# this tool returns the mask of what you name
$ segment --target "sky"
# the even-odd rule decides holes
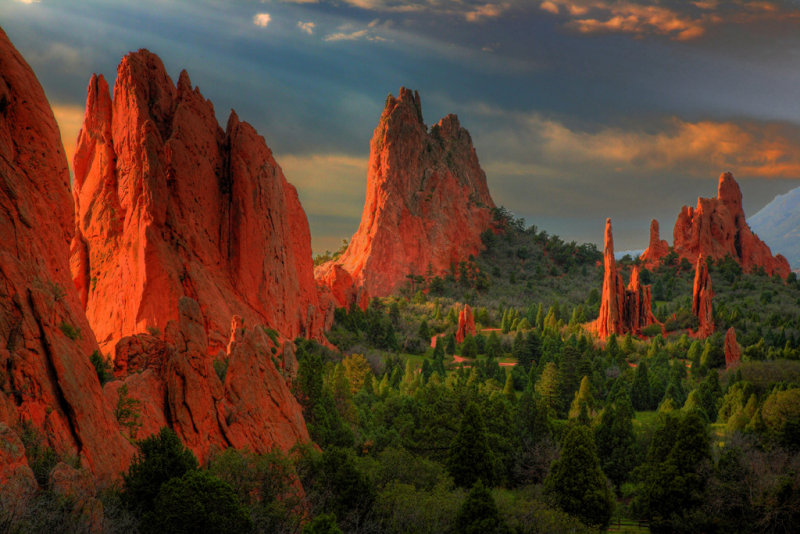
[[[715,196],[719,173],[732,171],[743,189],[745,214],[753,215],[774,197],[800,185],[800,0],[229,0],[0,0],[0,24],[37,74],[54,109],[68,154],[72,153],[83,116],[87,84],[92,73],[103,73],[112,84],[120,57],[142,47],[160,55],[174,82],[183,68],[213,105],[223,126],[232,108],[263,135],[288,179],[297,188],[310,222],[314,253],[335,249],[357,229],[364,203],[369,143],[387,95],[405,86],[420,92],[425,122],[430,126],[449,113],[456,113],[472,137],[495,203],[566,241],[602,243],[605,217],[612,217],[617,250],[646,248],[651,218],[659,219],[663,237],[672,243],[672,228],[682,205],[694,205],[698,196]]]

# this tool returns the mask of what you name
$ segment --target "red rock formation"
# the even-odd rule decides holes
[[[183,296],[179,301],[179,318],[168,323],[162,338],[144,334],[123,338],[116,346],[115,375],[124,379],[106,384],[105,391],[110,403],[116,403],[122,385],[127,387],[129,397],[140,402],[141,425],[135,437],[139,439],[155,433],[164,425],[172,427],[203,463],[215,448],[248,448],[255,453],[265,453],[277,446],[286,452],[297,443],[309,440],[301,409],[274,362],[279,348],[260,327],[247,327],[240,317],[233,318],[227,352],[220,351],[217,357],[227,361],[227,368],[223,382],[214,370],[199,304]],[[297,364],[293,354],[284,344],[281,366],[288,373]]]
[[[390,95],[371,142],[366,199],[360,226],[345,252],[338,258],[317,268],[314,273],[319,283],[326,284],[339,278],[330,273],[336,264],[349,273],[356,287],[366,289],[370,296],[387,296],[405,283],[407,274],[444,274],[454,264],[478,253],[482,247],[480,236],[490,225],[493,202],[469,134],[460,124],[455,115],[448,115],[428,131],[423,121],[419,95],[401,87],[397,99]]]
[[[627,325],[630,331],[634,333],[639,333],[641,329],[658,322],[652,312],[651,295],[651,286],[640,284],[640,266],[634,266],[631,275],[630,281],[627,289],[625,293],[625,307],[626,313],[623,315],[628,317]]]
[[[726,367],[727,370],[738,365],[741,359],[741,349],[737,341],[736,334],[734,328],[730,327],[726,333],[724,344]]]
[[[702,338],[707,337],[713,333],[715,329],[713,321],[713,308],[712,304],[713,292],[711,280],[708,271],[708,266],[703,256],[698,256],[696,266],[696,272],[693,285],[693,299],[692,310],[694,315],[698,317],[699,323],[698,329],[694,335]]]
[[[659,224],[657,220],[653,219],[650,226],[650,241],[648,247],[640,257],[643,263],[643,267],[651,270],[659,266],[661,261],[669,252],[669,246],[666,240],[660,240]]]
[[[369,304],[369,296],[365,288],[356,286],[351,274],[341,266],[333,262],[329,262],[315,269],[315,275],[317,282],[320,286],[320,290],[323,291],[327,288],[338,306],[350,309],[354,305],[358,306],[362,311],[366,310]]]
[[[466,339],[467,335],[475,336],[477,333],[472,308],[467,304],[465,304],[463,309],[459,312],[458,321],[458,325],[455,338],[458,343],[462,343]]]
[[[265,323],[289,338],[318,335],[323,327],[312,265],[308,223],[293,186],[287,183],[263,138],[232,112],[225,131],[218,126],[213,107],[192,84],[184,70],[175,87],[158,57],[142,49],[123,58],[117,72],[113,102],[104,76],[92,76],[89,84],[85,118],[74,157],[75,234],[72,244],[72,273],[91,324],[103,349],[110,350],[120,338],[154,328],[161,330],[178,316],[178,300],[185,295],[199,302],[212,351],[225,347],[232,315],[238,314],[250,324]]]
[[[28,421],[42,436],[44,444],[53,447],[59,454],[76,456],[99,478],[116,477],[127,465],[134,450],[121,434],[116,420],[106,405],[98,379],[89,357],[98,346],[82,310],[80,299],[72,284],[69,269],[69,244],[74,222],[67,163],[58,128],[44,93],[32,71],[0,29],[0,370],[0,422],[14,428],[22,421]]]
[[[746,221],[742,205],[741,190],[730,172],[720,175],[717,198],[699,198],[696,208],[684,206],[677,219],[674,229],[674,250],[681,257],[687,258],[691,262],[695,262],[700,255],[716,259],[721,259],[728,255],[738,261],[745,272],[751,272],[761,266],[769,275],[777,274],[784,279],[790,274],[789,262],[781,255],[773,256],[768,246],[752,233]]]
[[[601,305],[599,315],[592,328],[602,340],[613,334],[640,333],[641,329],[649,325],[657,322],[651,311],[651,288],[640,284],[638,267],[633,269],[629,286],[625,288],[622,277],[617,271],[614,256],[611,220],[607,218],[605,228],[604,261],[605,269]]]

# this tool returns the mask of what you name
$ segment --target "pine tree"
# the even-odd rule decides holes
[[[447,342],[445,348],[445,354],[452,356],[456,351],[456,342],[454,333],[447,337]]]
[[[502,356],[502,352],[501,343],[498,335],[493,331],[489,336],[486,343],[486,354],[488,358],[498,358]]]
[[[591,385],[587,376],[583,376],[579,389],[575,394],[574,398],[571,404],[568,416],[571,419],[577,418],[581,413],[584,408],[589,416],[591,416],[594,409],[594,399],[591,392]]]
[[[516,402],[516,395],[515,391],[513,378],[511,372],[506,372],[506,379],[503,392],[504,396],[512,402]]]
[[[628,395],[624,393],[613,402],[607,405],[601,416],[599,425],[595,431],[595,438],[602,469],[608,478],[618,487],[627,480],[632,470],[637,465],[637,445],[633,425],[633,410]]]
[[[593,435],[590,429],[582,425],[572,424],[567,431],[561,446],[561,457],[554,462],[544,484],[546,494],[564,511],[579,518],[584,524],[605,528],[609,523],[614,507],[614,500],[610,492],[606,478],[600,468]]]
[[[648,410],[652,409],[652,402],[648,369],[645,361],[641,361],[637,367],[630,395],[632,404],[635,410],[640,411]]]
[[[494,458],[488,443],[484,421],[477,405],[473,402],[469,402],[465,408],[458,432],[451,446],[447,464],[448,469],[455,483],[462,487],[472,487],[477,481],[482,480],[489,485],[493,485],[495,480],[494,463]]]
[[[544,328],[544,317],[545,317],[542,303],[539,303],[536,315],[535,324],[536,328],[540,331]]]
[[[510,534],[511,531],[500,516],[496,505],[491,493],[482,482],[478,482],[471,489],[459,511],[455,521],[455,532],[462,534]]]
[[[541,396],[549,409],[558,412],[560,405],[560,389],[558,377],[558,370],[553,362],[547,362],[535,387],[536,392]]]

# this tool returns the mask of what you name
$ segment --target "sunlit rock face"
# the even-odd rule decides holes
[[[71,269],[74,282],[101,347],[109,354],[119,338],[153,329],[163,330],[169,321],[178,319],[178,300],[186,295],[199,303],[211,352],[225,346],[232,317],[238,314],[250,324],[264,323],[289,338],[321,335],[323,323],[313,271],[308,223],[294,187],[288,183],[261,135],[231,112],[225,131],[217,124],[212,104],[193,86],[184,70],[175,86],[157,56],[142,49],[123,58],[118,68],[112,101],[104,76],[92,76],[89,84],[85,116],[74,159],[74,236],[71,248]]]
[[[693,284],[693,291],[692,310],[694,315],[698,317],[699,323],[699,327],[694,336],[703,338],[712,334],[715,330],[713,319],[713,307],[712,303],[713,295],[713,291],[711,279],[709,275],[707,262],[702,255],[697,258],[695,277]]]
[[[210,356],[203,316],[197,302],[187,297],[180,297],[178,308],[178,319],[169,322],[161,335],[141,334],[122,338],[115,347],[114,374],[118,380],[106,384],[104,392],[111,404],[118,403],[121,387],[125,387],[129,397],[140,403],[139,427],[127,432],[138,439],[157,433],[162,426],[170,426],[201,461],[205,462],[214,451],[230,447],[245,448],[260,454],[278,448],[287,453],[295,444],[310,441],[300,406],[286,385],[296,370],[294,353],[281,347],[280,342],[271,338],[259,325],[248,325],[240,316],[234,316],[226,349]],[[214,359],[226,369],[222,377],[214,368]]]
[[[741,358],[741,347],[739,346],[734,328],[730,327],[726,333],[724,344],[724,350],[726,365],[726,369],[730,369],[737,366],[740,362]]]
[[[402,87],[396,99],[390,95],[371,141],[366,200],[359,228],[340,258],[317,267],[315,274],[320,284],[343,283],[343,275],[330,273],[337,265],[349,274],[355,287],[365,289],[370,296],[385,296],[391,294],[407,281],[407,275],[444,274],[455,264],[482,250],[481,233],[490,227],[494,204],[469,134],[460,124],[456,115],[448,115],[428,130],[423,120],[419,94]],[[346,298],[354,298],[351,291]]]
[[[719,259],[729,255],[739,263],[745,272],[751,272],[761,267],[769,275],[776,274],[785,279],[791,270],[788,261],[780,254],[773,256],[768,246],[753,233],[747,223],[742,206],[742,197],[740,189],[731,172],[720,175],[718,190],[718,196],[714,198],[699,198],[696,208],[684,206],[676,221],[673,233],[674,239],[674,252],[693,263],[701,256]]]
[[[69,246],[74,220],[67,162],[54,116],[43,91],[32,70],[0,29],[0,370],[0,443],[21,445],[13,429],[24,422],[36,429],[47,446],[64,456],[75,456],[100,479],[116,477],[128,464],[134,450],[120,432],[118,424],[105,402],[97,375],[89,359],[98,346],[83,310],[79,295],[72,284],[69,266]],[[16,448],[14,454],[0,453],[0,485],[10,484],[18,488],[31,480],[23,449]]]
[[[666,240],[660,239],[660,232],[658,220],[652,219],[650,227],[650,239],[648,247],[640,257],[643,267],[651,270],[657,267],[663,258],[669,254],[669,246]]]

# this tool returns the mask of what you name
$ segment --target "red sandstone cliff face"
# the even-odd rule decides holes
[[[300,406],[289,390],[285,380],[296,368],[292,353],[279,352],[280,347],[258,326],[248,325],[238,316],[233,319],[227,351],[220,351],[215,357],[228,362],[223,381],[214,369],[199,304],[183,296],[178,303],[178,319],[169,322],[162,337],[144,334],[123,338],[116,346],[114,375],[120,379],[106,384],[105,391],[109,403],[116,404],[123,384],[127,389],[128,396],[140,402],[141,420],[135,438],[140,439],[157,432],[164,425],[171,426],[201,462],[205,462],[214,448],[221,450],[228,447],[247,448],[256,453],[265,453],[277,447],[286,452],[298,442],[307,442],[309,438]],[[279,361],[281,369],[277,369],[272,358]]]
[[[640,257],[643,267],[651,270],[657,267],[661,261],[669,252],[669,246],[666,240],[661,240],[660,235],[659,224],[657,220],[653,219],[650,226],[650,241],[648,247]]]
[[[78,294],[73,287],[68,264],[70,239],[74,222],[67,163],[58,128],[44,93],[34,74],[4,33],[0,30],[0,368],[0,426],[9,437],[21,421],[28,421],[59,454],[76,456],[99,478],[115,477],[128,465],[133,449],[121,434],[117,423],[105,402],[97,376],[88,358],[99,347],[84,315]],[[17,455],[8,462],[24,463],[24,456]],[[26,472],[25,468],[15,465],[14,473]],[[0,455],[0,464],[7,461]]]
[[[730,327],[726,333],[724,344],[724,349],[726,365],[726,369],[729,369],[738,365],[741,359],[741,349],[737,341],[736,334],[734,328]]]
[[[713,333],[715,329],[713,321],[713,308],[712,304],[713,292],[712,285],[708,270],[707,264],[703,256],[698,256],[696,264],[696,272],[693,284],[693,298],[692,311],[694,315],[698,317],[699,323],[699,327],[694,336],[702,338],[707,337]]]
[[[329,284],[333,277],[330,273],[337,265],[349,273],[356,288],[365,288],[370,296],[387,296],[405,283],[407,274],[443,274],[453,264],[479,252],[482,246],[480,234],[490,226],[493,202],[469,134],[460,124],[456,115],[448,115],[428,131],[423,121],[419,95],[401,87],[397,99],[390,95],[372,139],[367,184],[366,200],[359,228],[342,257],[316,268],[315,275],[320,284]]]
[[[790,274],[790,267],[787,260],[781,255],[773,256],[768,246],[752,233],[746,221],[742,206],[741,190],[730,172],[720,175],[717,198],[699,198],[696,208],[684,206],[676,221],[674,229],[674,250],[681,257],[687,258],[691,262],[695,262],[700,255],[717,259],[723,258],[729,255],[739,262],[745,272],[751,272],[760,266],[770,275],[777,274],[784,279]]]
[[[74,159],[75,230],[71,248],[71,270],[89,321],[102,347],[108,352],[121,337],[154,329],[164,330],[168,321],[178,319],[178,300],[187,295],[199,303],[211,351],[225,346],[232,315],[239,314],[250,324],[265,323],[289,338],[318,335],[324,328],[313,271],[308,223],[293,186],[289,185],[261,136],[232,112],[224,132],[216,122],[213,106],[193,86],[184,70],[175,86],[158,57],[142,49],[123,58],[117,72],[113,102],[104,76],[92,76],[89,85],[85,117]]]
[[[625,287],[621,276],[617,271],[614,256],[611,220],[607,218],[605,229],[604,256],[604,265],[605,269],[600,310],[598,318],[593,324],[593,328],[601,339],[605,339],[612,334],[620,335],[628,333],[639,334],[642,328],[657,322],[651,311],[651,288],[640,284],[638,267],[633,270],[628,288]]]
[[[477,332],[474,320],[473,309],[467,304],[465,304],[463,309],[459,312],[458,321],[458,325],[455,338],[458,343],[462,343],[466,339],[467,335],[475,336]]]

